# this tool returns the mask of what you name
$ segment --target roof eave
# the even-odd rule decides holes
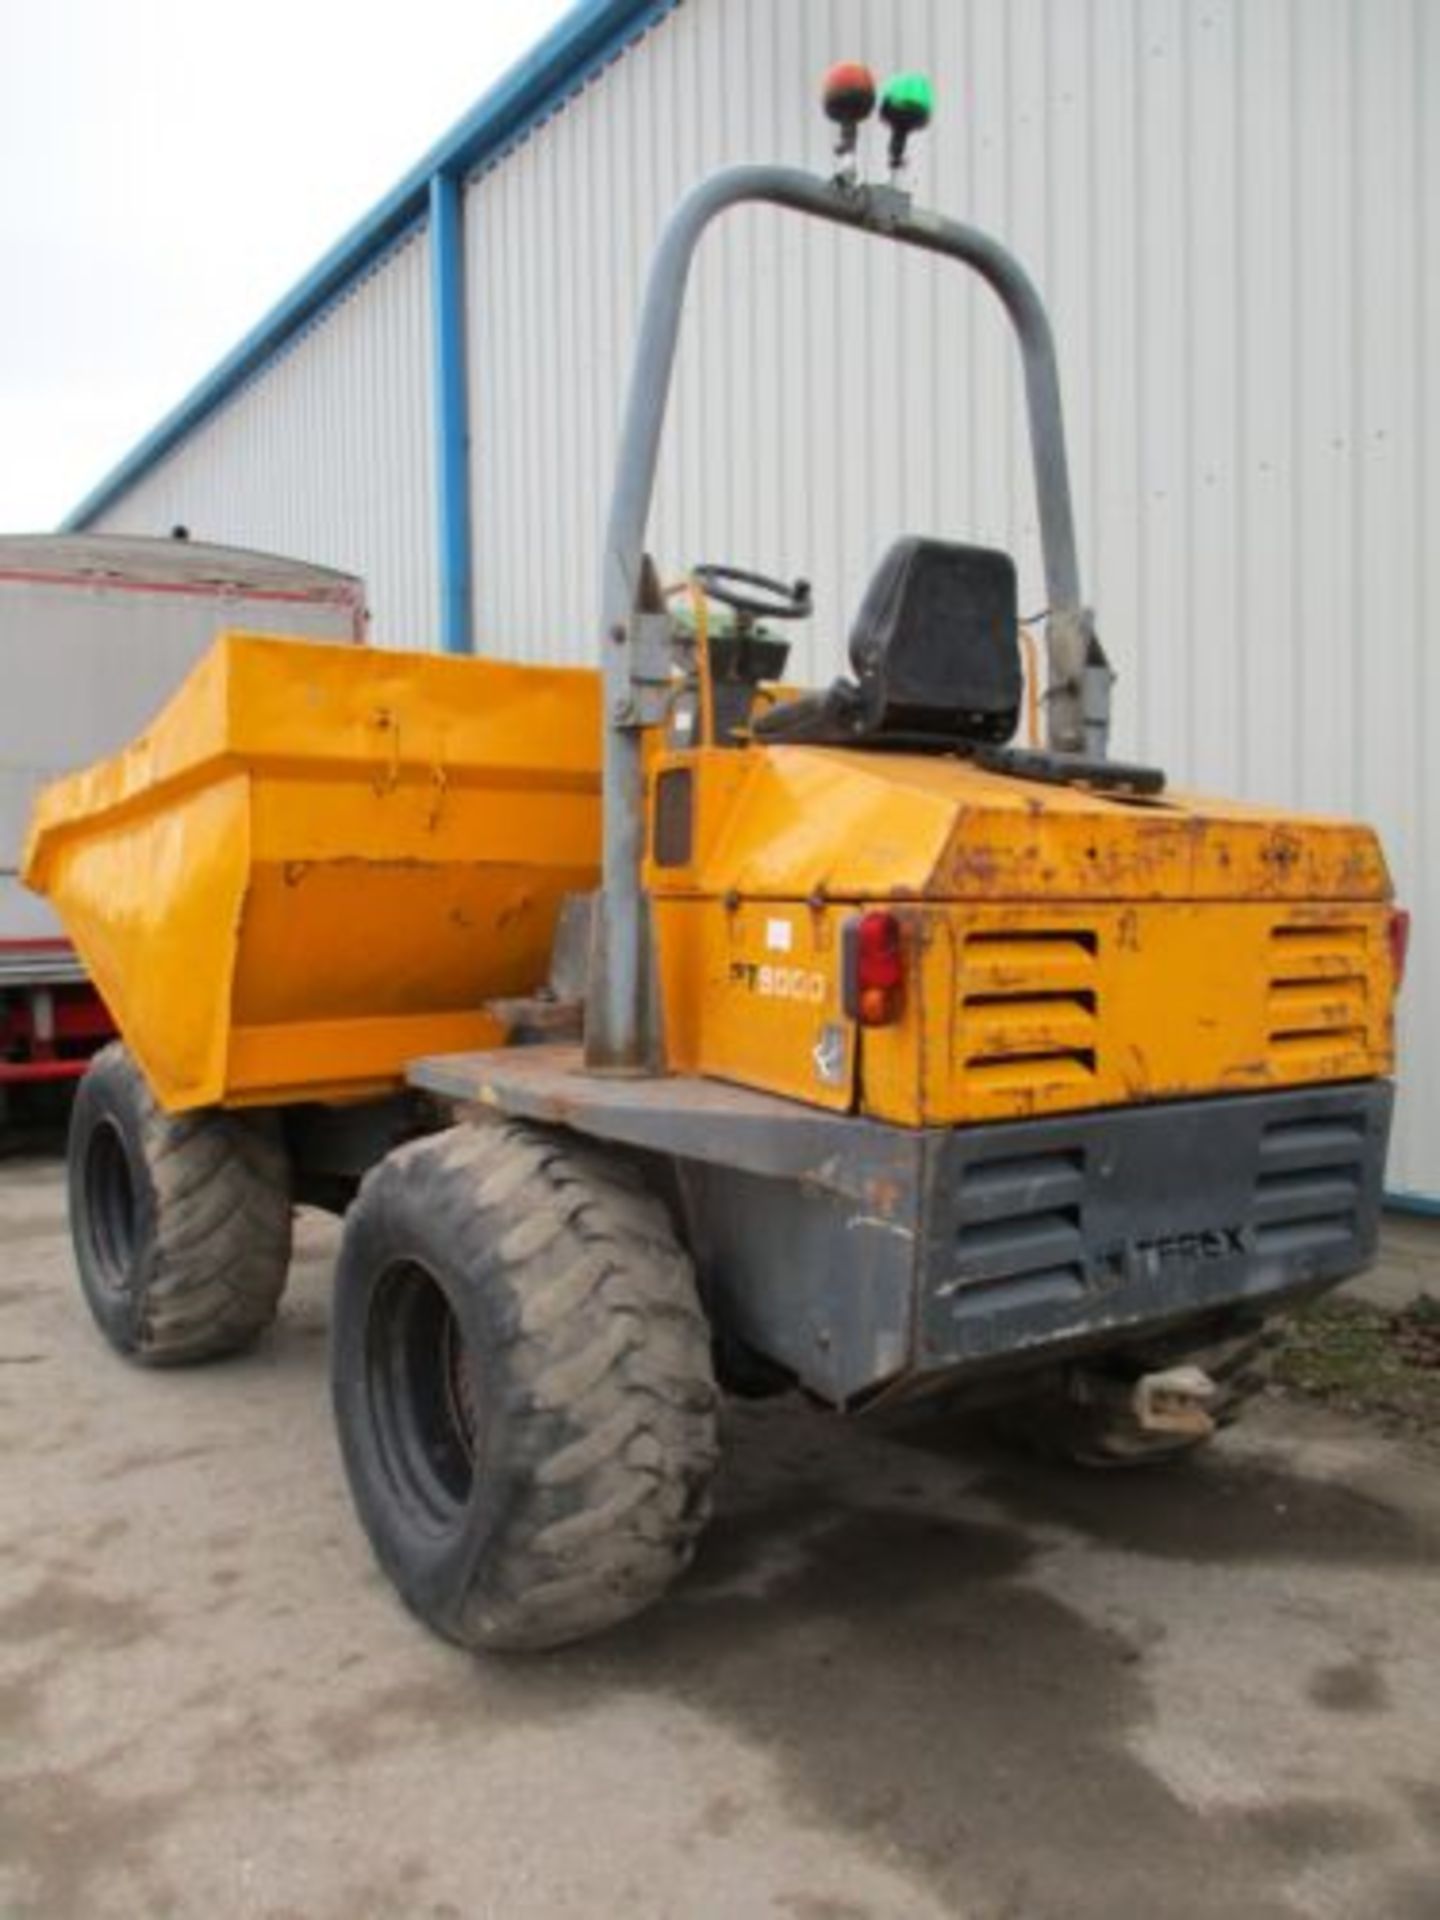
[[[95,486],[61,522],[60,531],[79,531],[119,498],[292,339],[396,240],[426,217],[430,179],[438,173],[464,175],[495,155],[656,19],[678,4],[678,0],[582,0],[498,82],[317,264],[199,384]]]

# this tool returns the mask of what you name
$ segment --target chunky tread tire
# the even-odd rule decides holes
[[[480,1121],[401,1146],[369,1173],[345,1225],[332,1330],[332,1386],[340,1443],[355,1503],[378,1559],[409,1607],[434,1630],[470,1648],[540,1649],[575,1640],[619,1622],[658,1599],[689,1562],[706,1519],[717,1450],[717,1403],[708,1332],[690,1264],[663,1205],[628,1163],[557,1132],[512,1122]],[[431,1411],[441,1398],[465,1406],[467,1466],[447,1491],[428,1476],[438,1448]],[[411,1324],[459,1329],[461,1386],[427,1362],[423,1343],[394,1361]],[[417,1454],[411,1429],[430,1438]]]
[[[71,1231],[82,1288],[94,1318],[110,1344],[132,1360],[155,1366],[189,1364],[246,1349],[274,1320],[286,1281],[292,1246],[291,1175],[280,1127],[274,1116],[208,1109],[171,1116],[158,1105],[128,1049],[116,1042],[95,1055],[77,1092],[69,1133],[68,1170]]]

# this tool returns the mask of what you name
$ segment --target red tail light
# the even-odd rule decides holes
[[[901,923],[892,912],[872,909],[846,922],[843,938],[843,997],[845,1012],[864,1026],[883,1026],[899,1020],[903,1001],[904,959]]]
[[[1391,911],[1388,926],[1388,940],[1395,986],[1397,992],[1403,983],[1409,949],[1411,926],[1411,915],[1408,909],[1396,908]]]

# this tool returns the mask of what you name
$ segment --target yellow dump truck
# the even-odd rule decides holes
[[[331,1340],[334,1407],[355,1503],[382,1565],[423,1620],[469,1646],[542,1647],[599,1629],[654,1600],[687,1563],[705,1518],[717,1447],[717,1392],[795,1389],[856,1415],[920,1394],[988,1398],[1018,1427],[1087,1461],[1164,1459],[1207,1440],[1251,1390],[1268,1319],[1361,1268],[1374,1252],[1391,1097],[1392,1013],[1405,935],[1376,838],[1364,827],[1196,798],[1106,754],[1110,672],[1080,591],[1051,331],[1032,283],[993,239],[914,205],[898,181],[865,185],[845,153],[833,179],[770,166],[729,170],[695,188],[667,228],[652,270],[621,439],[606,551],[598,673],[228,636],[126,754],[49,789],[34,819],[27,874],[53,901],[124,1032],[80,1088],[69,1155],[77,1266],[95,1320],[122,1353],[165,1365],[242,1347],[272,1320],[284,1285],[297,1200],[345,1212]],[[1015,569],[1004,553],[932,539],[902,539],[884,556],[850,634],[851,676],[809,693],[785,687],[782,623],[810,612],[806,587],[701,565],[668,591],[643,546],[688,261],[714,215],[759,200],[959,261],[980,272],[1014,321],[1025,378],[1047,586],[1045,745],[1015,746],[1024,698]],[[851,146],[866,92],[851,69],[827,100]],[[912,84],[886,96],[893,148],[925,117]]]

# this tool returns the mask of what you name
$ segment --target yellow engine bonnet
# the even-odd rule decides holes
[[[1375,834],[1362,825],[1170,791],[1149,799],[1009,778],[958,759],[794,746],[665,758],[656,775],[694,766],[690,857],[681,864],[650,862],[671,1066],[899,1124],[957,1125],[1087,1108],[1387,1075],[1393,1070],[1393,969],[1389,950],[1390,880]],[[895,1023],[859,1031],[844,1010],[842,932],[862,907],[890,908],[903,927],[906,985]]]

